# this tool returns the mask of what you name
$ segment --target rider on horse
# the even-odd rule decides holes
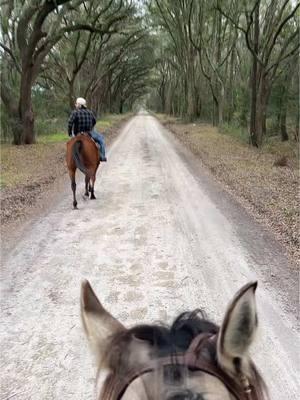
[[[76,109],[72,111],[69,119],[68,126],[68,133],[70,137],[73,135],[75,136],[80,133],[88,133],[92,137],[95,142],[99,144],[100,150],[100,161],[106,161],[105,151],[104,136],[95,131],[96,119],[92,111],[87,108],[86,104],[86,100],[83,98],[77,98],[75,105]]]

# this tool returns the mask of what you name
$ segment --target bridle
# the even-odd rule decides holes
[[[260,387],[250,383],[248,379],[245,375],[240,375],[238,380],[235,380],[225,372],[219,366],[198,357],[201,350],[208,341],[216,343],[217,337],[213,334],[202,333],[195,337],[188,349],[185,353],[159,358],[146,363],[143,367],[138,368],[134,368],[121,378],[117,376],[109,376],[105,383],[100,399],[103,400],[120,400],[123,395],[133,381],[147,373],[154,372],[157,368],[178,365],[194,371],[201,371],[211,375],[219,379],[225,386],[230,393],[234,396],[236,400],[263,400],[264,396]]]

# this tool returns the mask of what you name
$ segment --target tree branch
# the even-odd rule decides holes
[[[283,61],[296,53],[300,46],[300,43],[298,39],[296,46],[290,51],[285,55],[284,56],[285,51],[287,48],[289,43],[291,43],[294,38],[298,36],[299,36],[299,29],[297,29],[292,36],[288,38],[286,42],[282,47],[282,49],[276,61],[266,70],[266,74],[268,74],[274,67],[275,69],[275,70],[272,75],[272,79],[273,79],[276,72],[276,70],[279,64]]]
[[[10,49],[2,43],[0,41],[0,46],[9,54],[13,61],[16,67],[18,72],[21,73],[21,69],[19,63],[18,63],[16,58]]]
[[[266,59],[266,63],[267,63],[270,57],[272,50],[276,43],[276,41],[280,33],[287,22],[293,17],[300,6],[300,3],[298,3],[292,12],[282,21],[277,30],[275,34],[272,42],[269,48]],[[287,1],[284,5],[284,8],[287,3]]]

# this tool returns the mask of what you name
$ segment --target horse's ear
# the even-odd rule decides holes
[[[248,351],[254,339],[257,328],[257,317],[255,295],[257,284],[257,282],[252,282],[242,287],[237,293],[228,307],[218,336],[218,346],[217,350],[219,363],[226,369],[233,373],[238,372],[237,370],[247,368],[249,358],[248,355]]]
[[[125,329],[122,324],[113,317],[101,304],[88,281],[83,281],[81,288],[81,315],[84,328],[93,352],[96,356],[98,362],[100,362],[106,349],[106,343],[108,338],[119,331]]]

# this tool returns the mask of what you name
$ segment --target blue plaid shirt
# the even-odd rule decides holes
[[[73,111],[70,116],[68,123],[68,133],[71,137],[73,132],[75,136],[79,133],[84,132],[88,133],[91,132],[96,123],[96,119],[92,111],[89,110],[85,108],[81,108]]]

